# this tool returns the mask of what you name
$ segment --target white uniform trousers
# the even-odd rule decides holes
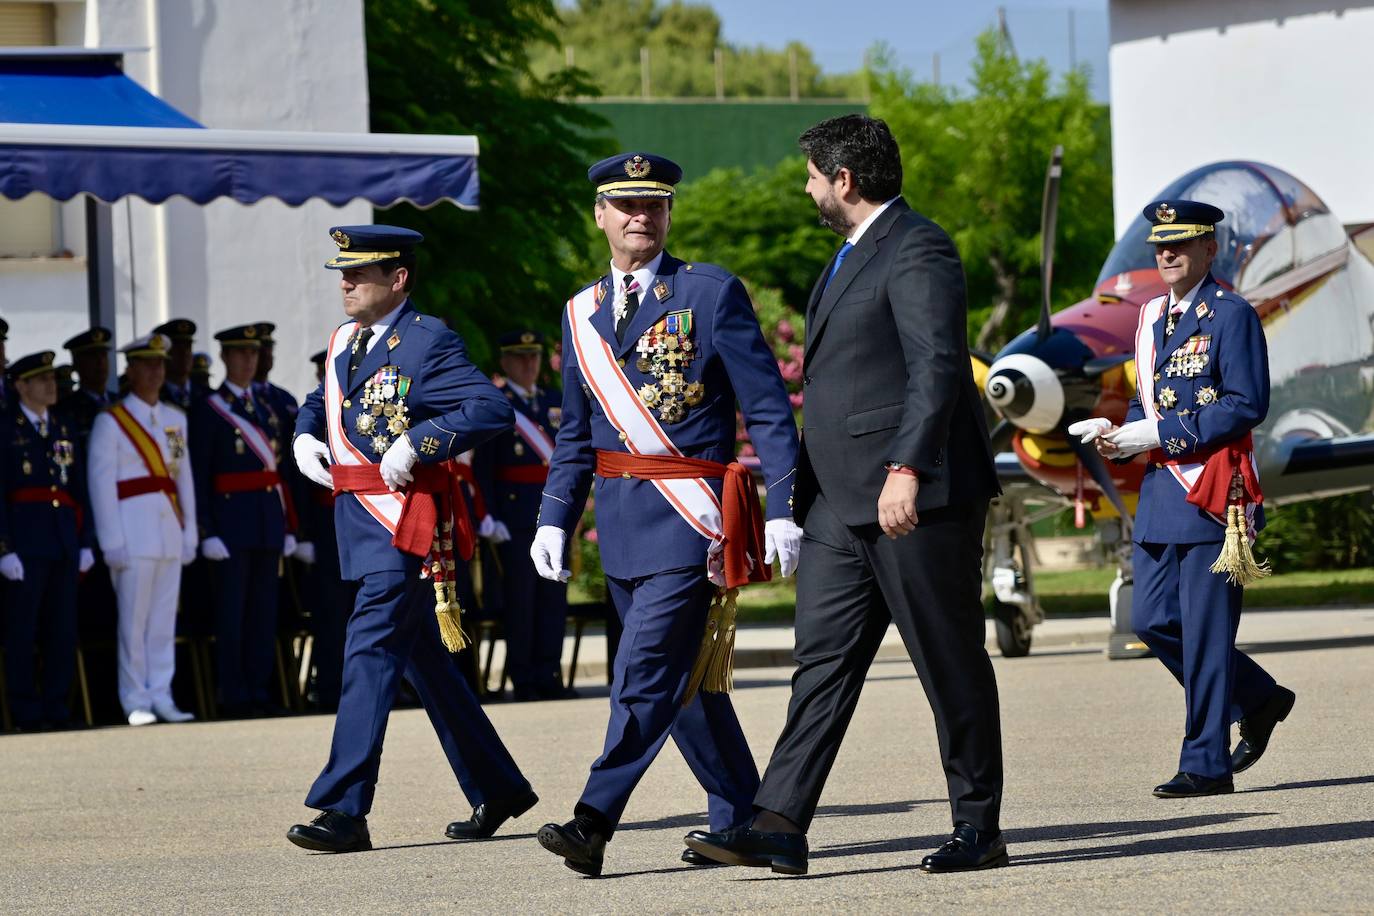
[[[131,558],[127,567],[112,574],[119,610],[118,645],[118,696],[126,715],[137,709],[148,710],[155,704],[172,704],[171,685],[175,668],[175,628],[181,569],[178,559]]]

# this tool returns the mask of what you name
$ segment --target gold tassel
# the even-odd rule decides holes
[[[710,608],[698,654],[689,677],[687,688],[683,701],[683,707],[690,705],[701,686],[709,668],[717,634],[720,628],[723,611],[720,591],[718,591]]]
[[[461,624],[462,609],[456,595],[456,584],[451,580],[444,583],[436,583],[436,612],[442,642],[448,651],[456,653],[467,647],[468,641]]]
[[[1233,504],[1228,507],[1227,528],[1221,553],[1209,569],[1214,574],[1226,574],[1230,584],[1243,586],[1273,574],[1267,562],[1257,562],[1251,549],[1244,512],[1241,506]]]
[[[683,705],[690,705],[699,690],[716,693],[729,693],[733,687],[734,647],[735,643],[738,589],[717,590],[709,612],[700,648],[689,679]]]

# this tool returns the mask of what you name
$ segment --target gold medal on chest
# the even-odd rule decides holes
[[[525,447],[520,441],[516,441],[513,446],[513,454],[516,456],[523,456],[525,453]]]

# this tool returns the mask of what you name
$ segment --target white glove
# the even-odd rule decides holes
[[[24,579],[24,570],[22,562],[16,553],[11,552],[0,558],[0,574],[10,581],[19,582]]]
[[[542,525],[537,530],[530,551],[530,555],[538,574],[547,580],[565,582],[571,578],[571,571],[561,567],[566,543],[567,534],[558,526]]]
[[[194,562],[197,555],[198,547],[197,543],[193,541],[188,543],[183,543],[181,557],[181,566],[187,566]]]
[[[95,560],[94,551],[90,548],[81,548],[79,552],[78,571],[81,575],[87,572],[94,566]]]
[[[1124,425],[1104,436],[1106,440],[1116,445],[1123,457],[1137,454],[1161,446],[1158,431],[1158,421],[1151,419],[1141,419]]]
[[[219,537],[215,536],[206,539],[201,543],[200,548],[202,554],[207,560],[216,561],[227,560],[230,556],[230,552],[225,544]]]
[[[315,547],[313,543],[308,541],[303,541],[297,543],[293,556],[300,562],[310,565],[314,564],[316,560]]]
[[[330,462],[330,455],[328,447],[313,435],[306,433],[297,436],[293,444],[293,454],[298,468],[308,479],[321,486],[333,490],[333,481],[328,469]]]
[[[798,567],[800,545],[803,532],[790,518],[779,518],[766,521],[764,530],[765,548],[765,564],[771,566],[776,558],[779,564],[782,578],[790,577]]]
[[[512,538],[506,525],[488,514],[479,522],[478,536],[489,540],[494,544],[500,544],[508,541]]]
[[[298,542],[294,535],[287,533],[284,536],[283,555],[289,557],[294,555],[298,546]]]
[[[417,459],[416,453],[407,436],[401,435],[387,450],[380,463],[380,474],[384,482],[391,491],[398,491],[413,480],[413,476],[410,472]]]
[[[1091,443],[1099,437],[1109,432],[1114,428],[1114,424],[1106,418],[1096,417],[1090,419],[1079,421],[1069,425],[1067,431],[1069,435],[1079,437],[1083,444]]]
[[[103,551],[104,561],[109,569],[114,572],[121,571],[129,565],[130,557],[127,547],[119,547]]]

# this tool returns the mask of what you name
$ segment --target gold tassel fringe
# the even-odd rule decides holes
[[[1225,573],[1231,584],[1244,586],[1273,574],[1267,562],[1257,562],[1253,554],[1248,536],[1246,519],[1242,507],[1233,504],[1228,507],[1227,528],[1221,553],[1209,569],[1214,574]]]
[[[690,676],[682,705],[689,706],[699,690],[716,693],[729,693],[733,687],[734,647],[735,643],[738,589],[718,590],[709,612],[700,648]]]

